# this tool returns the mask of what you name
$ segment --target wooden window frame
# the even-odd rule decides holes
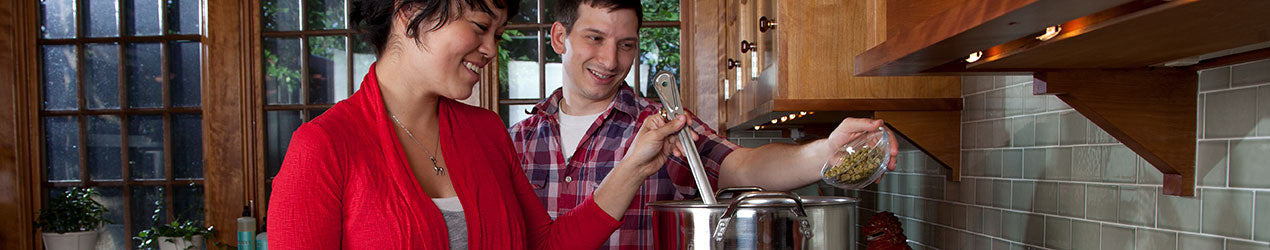
[[[498,69],[497,65],[505,62],[498,61],[497,57],[492,62],[491,67],[486,67],[488,72],[482,79],[487,91],[482,91],[482,99],[487,101],[482,103],[486,108],[498,113],[503,105],[533,105],[550,96],[552,90],[546,89],[546,53],[555,53],[546,42],[554,22],[542,22],[549,17],[542,16],[544,7],[543,0],[531,0],[537,2],[538,23],[509,23],[505,30],[532,30],[537,31],[537,57],[539,98],[502,98],[499,94],[499,79],[496,70]],[[682,45],[685,37],[683,32],[685,28],[684,13],[690,13],[692,1],[680,1],[680,20],[668,21],[643,21],[639,29],[650,28],[677,28],[681,31],[680,40]],[[691,107],[694,102],[690,88],[691,83],[681,76],[681,91],[684,105]],[[641,73],[638,69],[642,59],[637,55],[630,71],[637,83],[633,83],[635,93],[640,96],[644,96],[638,82]],[[684,62],[691,62],[691,54],[686,52],[690,51],[687,46],[681,46],[680,56],[680,75],[686,75],[686,68]],[[653,97],[654,101],[660,98]]]

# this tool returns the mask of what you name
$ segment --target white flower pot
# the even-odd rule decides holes
[[[50,250],[91,250],[95,249],[97,244],[100,233],[100,231],[93,230],[95,231],[72,232],[62,234],[45,232],[43,235],[45,249]]]
[[[197,235],[192,237],[192,241],[187,241],[183,238],[179,237],[158,237],[158,245],[160,250],[205,250],[204,245],[205,241],[203,236]]]

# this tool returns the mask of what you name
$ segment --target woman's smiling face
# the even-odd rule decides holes
[[[404,59],[417,75],[410,77],[418,77],[427,85],[432,86],[427,89],[439,96],[457,100],[467,99],[472,93],[473,86],[480,80],[480,69],[487,65],[497,53],[497,38],[503,32],[507,18],[506,9],[490,8],[494,14],[488,13],[465,6],[461,14],[435,30],[427,31],[433,24],[421,24],[416,34],[420,34],[418,42],[406,47]],[[490,0],[486,0],[487,6],[494,6]]]

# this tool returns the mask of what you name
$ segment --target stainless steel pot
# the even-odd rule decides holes
[[[801,197],[790,192],[768,192],[755,188],[721,189],[717,195],[720,203],[708,206],[699,200],[683,200],[655,202],[650,204],[653,210],[654,242],[657,249],[754,249],[758,250],[775,249],[855,249],[858,232],[856,225],[856,199],[846,197],[818,196]]]

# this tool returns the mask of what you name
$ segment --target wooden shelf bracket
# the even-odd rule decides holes
[[[1034,73],[1033,93],[1054,95],[1111,135],[1163,173],[1163,193],[1168,195],[1193,196],[1196,146],[1197,72],[1187,69],[1157,68],[1153,69],[1092,69],[1047,71]]]
[[[878,111],[874,113],[874,118],[883,120],[896,134],[897,138],[902,137],[913,143],[917,148],[933,158],[948,169],[946,179],[950,181],[960,181],[960,143],[961,137],[960,128],[961,110],[946,110],[944,111]]]

